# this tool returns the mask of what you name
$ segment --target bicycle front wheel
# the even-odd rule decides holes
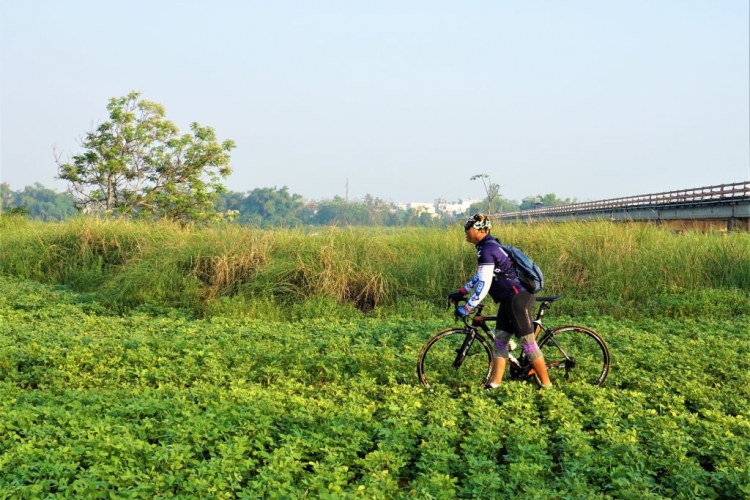
[[[490,377],[492,361],[492,349],[485,338],[473,332],[458,328],[441,331],[426,342],[419,354],[417,365],[417,371],[420,381],[424,386],[433,390],[438,387],[459,388],[486,384]],[[462,357],[461,352],[466,352]]]
[[[567,325],[556,328],[542,338],[538,344],[544,356],[550,379],[553,384],[575,382],[581,382],[598,386],[603,384],[608,374],[610,366],[610,356],[608,348],[604,340],[594,331],[584,327],[575,325]]]

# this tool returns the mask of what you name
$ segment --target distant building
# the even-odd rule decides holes
[[[476,199],[458,199],[458,201],[447,201],[444,199],[436,199],[433,203],[417,202],[411,202],[403,204],[395,204],[396,207],[403,210],[412,210],[418,213],[426,213],[435,217],[441,215],[453,218],[463,214],[469,209],[471,205],[482,200]]]
[[[469,209],[472,204],[483,201],[479,199],[460,199],[459,197],[458,201],[451,201],[449,202],[444,199],[439,199],[435,200],[435,207],[437,212],[449,217],[453,217],[454,218],[465,213]]]
[[[413,210],[417,213],[425,213],[433,215],[433,214],[437,214],[434,204],[430,203],[411,202],[408,207]]]
[[[396,204],[397,208],[408,211],[408,210],[412,210],[418,214],[425,213],[429,214],[434,217],[438,216],[435,210],[435,205],[432,203],[414,202],[410,202],[405,204]]]

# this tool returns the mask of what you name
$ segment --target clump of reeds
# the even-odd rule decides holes
[[[384,308],[418,308],[420,303],[440,304],[446,293],[464,284],[476,270],[475,248],[464,241],[462,228],[335,228],[262,230],[231,225],[218,227],[188,228],[173,224],[78,218],[59,223],[35,222],[16,217],[0,217],[0,272],[37,281],[62,284],[83,292],[91,292],[102,300],[126,309],[143,305],[186,308],[200,313],[219,310],[233,301],[249,311],[275,306],[294,307],[309,303],[328,311],[332,303],[365,311]],[[599,222],[595,223],[496,224],[492,233],[504,242],[520,247],[543,268],[546,280],[544,293],[558,293],[585,301],[596,301],[600,310],[610,304],[644,304],[656,296],[706,288],[750,289],[750,233],[731,234],[688,232],[680,234],[650,225]]]

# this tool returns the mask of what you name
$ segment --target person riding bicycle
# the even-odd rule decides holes
[[[490,234],[491,225],[488,215],[477,213],[469,218],[464,225],[466,241],[475,244],[477,249],[478,269],[473,278],[459,290],[448,295],[447,301],[454,304],[467,298],[467,294],[471,294],[466,304],[456,307],[456,315],[463,317],[471,313],[488,293],[495,303],[499,303],[498,317],[494,334],[494,356],[490,380],[487,385],[488,390],[495,388],[501,383],[509,357],[509,342],[514,333],[517,337],[526,355],[544,387],[551,387],[543,355],[536,342],[534,328],[529,312],[535,301],[535,297],[525,289],[518,279],[513,263],[500,246],[499,241]]]

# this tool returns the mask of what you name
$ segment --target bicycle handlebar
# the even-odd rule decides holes
[[[541,317],[543,310],[549,309],[551,303],[561,298],[561,295],[555,295],[553,296],[547,296],[537,297],[540,309],[536,316],[538,321]],[[481,314],[485,304],[479,304],[473,314],[471,314],[461,317],[462,322],[468,327],[474,326],[469,323],[470,318],[473,322],[478,318],[482,318]],[[468,299],[462,299],[454,302],[454,306],[457,307],[468,302]]]

